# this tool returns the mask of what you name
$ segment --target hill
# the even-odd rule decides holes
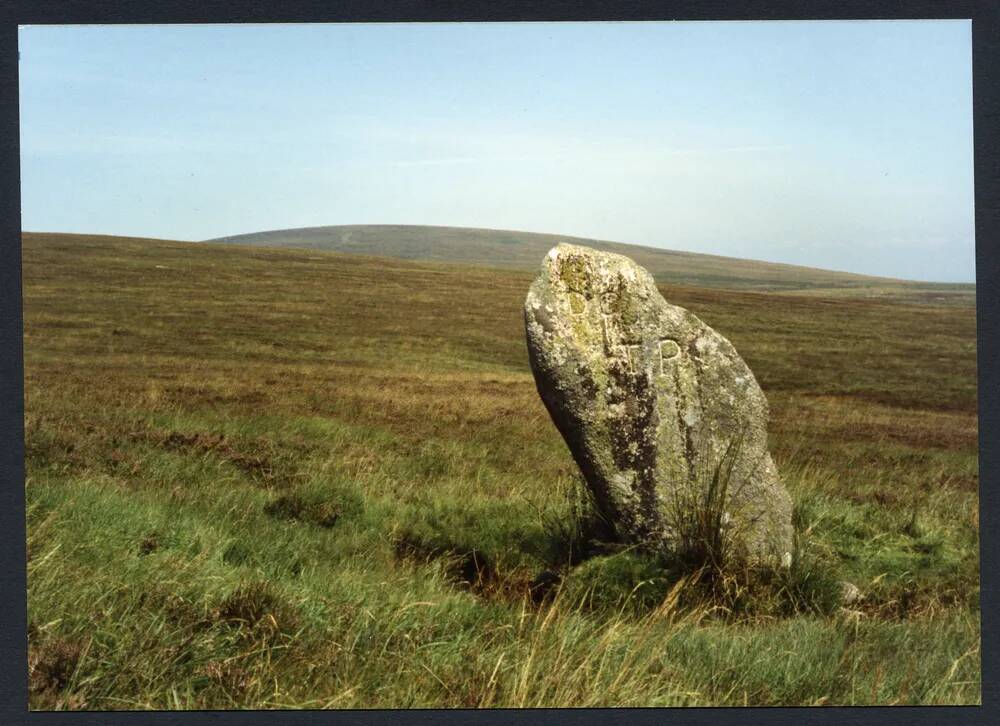
[[[394,225],[351,225],[314,227],[260,232],[213,239],[208,242],[270,247],[303,248],[393,257],[416,260],[535,270],[547,251],[558,243],[580,244],[629,256],[650,271],[658,282],[713,287],[775,291],[839,290],[843,292],[873,296],[906,294],[912,297],[922,296],[938,300],[970,294],[975,286],[911,282],[786,264],[765,262],[688,252],[673,251],[613,242],[549,234],[472,228]]]
[[[600,545],[587,532],[575,465],[537,395],[527,359],[521,305],[534,273],[324,252],[76,235],[23,235],[27,563],[31,709],[151,709],[892,704],[968,704],[981,702],[975,310],[970,307],[670,285],[660,286],[670,301],[688,308],[734,342],[770,399],[770,451],[793,498],[799,543],[791,571],[752,590],[709,591],[638,552]],[[855,583],[865,595],[847,611],[837,609],[840,580]]]

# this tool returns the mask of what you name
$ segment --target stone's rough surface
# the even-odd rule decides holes
[[[666,549],[675,541],[678,500],[691,501],[680,493],[703,493],[732,443],[735,454],[723,519],[734,542],[742,544],[751,557],[777,564],[787,562],[792,546],[791,499],[781,483],[767,448],[768,404],[751,371],[730,343],[688,311],[665,302],[649,273],[626,257],[571,245],[559,245],[549,252],[527,296],[524,310],[530,362],[541,397],[568,446],[604,514],[627,540]]]

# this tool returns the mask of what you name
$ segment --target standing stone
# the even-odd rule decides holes
[[[540,273],[529,290],[524,309],[530,361],[540,396],[579,466],[599,508],[626,541],[667,550],[676,539],[676,502],[692,500],[678,493],[703,493],[717,468],[733,466],[723,518],[730,536],[754,560],[787,565],[792,547],[791,501],[767,449],[768,402],[748,367],[728,341],[685,309],[665,302],[649,273],[626,257],[562,243],[548,252]]]

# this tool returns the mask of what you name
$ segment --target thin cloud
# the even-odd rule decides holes
[[[439,166],[522,162],[562,161],[566,157],[556,156],[521,155],[519,156],[470,157],[449,157],[406,160],[393,160],[381,163],[386,165],[407,167],[428,166]]]
[[[380,165],[407,167],[465,165],[522,162],[552,162],[593,160],[591,159],[617,160],[649,158],[650,150],[630,150],[594,153],[583,151],[576,154],[536,154],[481,156],[435,157],[412,159],[395,159],[378,163]],[[791,150],[790,145],[744,145],[742,146],[686,148],[669,148],[657,150],[662,155],[685,155],[731,153],[746,153]]]
[[[217,147],[210,140],[176,136],[164,136],[129,134],[115,134],[97,133],[93,134],[69,132],[61,133],[33,133],[29,131],[23,134],[20,151],[25,155],[57,155],[142,156],[210,151]]]

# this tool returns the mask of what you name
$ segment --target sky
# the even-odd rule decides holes
[[[975,281],[971,23],[951,21],[659,22],[107,26],[26,26],[19,31],[22,229],[195,240],[274,229],[339,224],[431,224],[546,232],[919,280]]]

